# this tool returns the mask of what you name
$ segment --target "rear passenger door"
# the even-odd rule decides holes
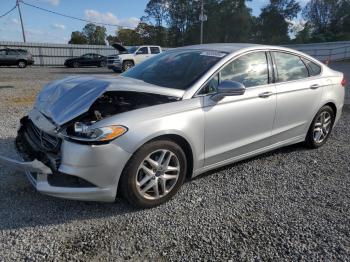
[[[19,57],[19,52],[17,50],[13,50],[9,49],[7,50],[6,59],[6,64],[9,65],[16,65]]]
[[[319,67],[319,72],[313,72],[302,58],[296,54],[285,52],[271,52],[274,61],[274,65],[276,81],[277,105],[276,110],[276,115],[272,134],[275,142],[278,142],[290,139],[298,139],[305,135],[309,127],[310,123],[320,106],[320,102],[322,95],[323,87],[326,83],[318,75],[321,69],[317,64],[313,63],[315,67]]]

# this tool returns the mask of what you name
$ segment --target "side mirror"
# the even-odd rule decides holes
[[[217,93],[212,96],[211,99],[215,101],[218,101],[227,96],[237,96],[242,95],[244,94],[246,89],[244,85],[241,83],[236,81],[228,80],[224,80],[219,84]]]
[[[137,50],[136,55],[141,55],[145,53],[142,51],[138,51]]]

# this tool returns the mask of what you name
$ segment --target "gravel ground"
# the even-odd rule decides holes
[[[205,174],[185,184],[177,196],[165,205],[149,210],[137,210],[130,207],[122,200],[109,204],[62,200],[38,194],[20,173],[0,167],[0,261],[25,260],[30,261],[39,260],[92,260],[96,261],[147,260],[169,261],[190,260],[243,260],[247,261],[272,260],[276,261],[291,260],[319,261],[340,260],[349,260],[350,252],[350,110],[346,109],[340,121],[327,144],[318,150],[308,150],[300,145],[291,146]],[[15,155],[13,143],[19,119],[31,108],[35,94],[48,81],[70,73],[110,73],[104,69],[29,68],[25,70],[13,68],[0,68],[0,154]]]

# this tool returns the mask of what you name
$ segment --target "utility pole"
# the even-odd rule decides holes
[[[198,0],[201,1],[201,13],[199,19],[201,21],[200,32],[200,44],[203,44],[203,33],[204,21],[207,21],[207,15],[204,14],[204,0]]]
[[[18,8],[20,18],[21,24],[22,29],[23,41],[26,42],[26,40],[24,28],[22,16],[20,6],[20,0],[16,0],[16,5]]]
[[[203,44],[203,30],[204,14],[204,0],[201,0],[201,13],[200,18],[201,22],[200,35],[200,44]]]

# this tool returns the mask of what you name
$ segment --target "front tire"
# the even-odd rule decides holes
[[[146,208],[154,207],[164,203],[173,197],[178,191],[185,180],[187,167],[186,155],[179,145],[169,140],[161,140],[150,142],[142,146],[131,158],[125,167],[120,182],[120,189],[123,196],[129,203],[137,207]]]
[[[20,68],[25,68],[27,66],[27,62],[23,60],[19,60],[21,61],[18,61],[17,66]]]
[[[124,72],[128,70],[133,67],[134,67],[134,63],[131,61],[125,61],[124,63],[123,61],[122,70]]]
[[[310,148],[316,149],[324,145],[328,139],[331,133],[334,124],[335,118],[335,113],[331,107],[329,106],[323,106],[318,112],[312,122],[309,129],[306,137],[305,144]]]

